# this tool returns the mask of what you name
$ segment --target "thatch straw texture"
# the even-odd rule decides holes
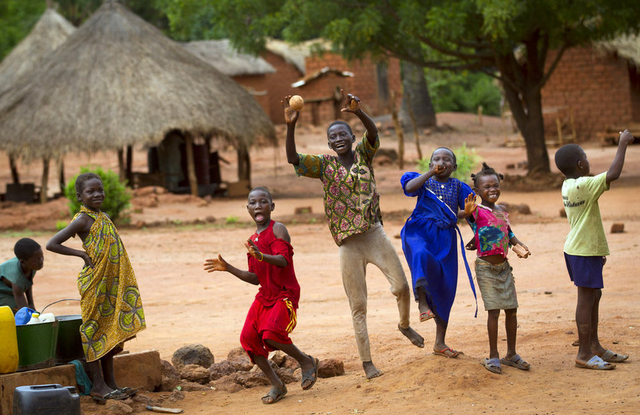
[[[636,68],[640,68],[640,36],[636,35],[624,35],[609,41],[598,42],[595,46],[597,50],[606,52],[615,53],[619,56],[631,62]]]
[[[228,39],[221,40],[193,41],[182,45],[190,52],[213,66],[218,70],[228,76],[255,75],[262,75],[275,72],[275,68],[262,58],[239,52],[232,47]]]
[[[17,82],[19,78],[27,73],[38,65],[43,58],[47,56],[59,46],[76,30],[75,27],[53,9],[47,9],[46,11],[38,21],[28,36],[21,41],[0,63],[0,94],[8,89]]]
[[[90,152],[120,148],[137,143],[158,144],[169,131],[176,129],[207,137],[216,136],[226,139],[238,147],[247,148],[258,135],[275,139],[274,127],[255,99],[235,82],[186,50],[179,44],[165,37],[161,32],[132,13],[121,4],[108,1],[102,7],[43,62],[42,67],[27,83],[22,83],[0,97],[0,141],[7,151],[27,158],[58,155],[70,152]]]

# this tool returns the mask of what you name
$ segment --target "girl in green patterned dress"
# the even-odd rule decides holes
[[[135,337],[136,333],[145,328],[145,319],[136,279],[127,254],[114,225],[107,214],[100,211],[105,195],[101,178],[94,173],[85,173],[78,176],[75,185],[78,199],[82,204],[81,209],[68,226],[56,234],[47,244],[47,249],[58,254],[81,257],[85,263],[78,277],[78,288],[81,295],[81,306],[83,323],[80,329],[82,341],[90,376],[93,386],[90,394],[96,402],[103,403],[108,399],[123,400],[135,394],[136,390],[129,388],[119,388],[115,380],[113,366],[113,357],[122,351],[123,343]],[[84,250],[74,249],[61,244],[77,235],[81,238]]]

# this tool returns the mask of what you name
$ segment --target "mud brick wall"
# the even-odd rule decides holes
[[[542,103],[544,109],[566,106],[573,110],[575,127],[578,141],[596,138],[596,133],[604,131],[609,127],[628,124],[633,121],[632,100],[640,111],[640,96],[632,97],[630,74],[627,62],[611,54],[604,54],[589,48],[574,48],[566,51],[557,67],[542,91]],[[556,118],[554,114],[545,114],[545,131],[547,140],[557,138]],[[547,65],[551,65],[557,54],[551,50],[547,59]],[[568,122],[564,129],[565,134],[571,131]],[[568,110],[564,110],[561,115],[568,115]]]
[[[284,124],[283,112],[281,101],[285,95],[300,94],[307,100],[332,97],[335,86],[341,86],[347,93],[353,93],[361,99],[365,111],[373,116],[387,113],[387,102],[378,99],[377,72],[375,63],[368,58],[358,61],[348,62],[337,54],[329,53],[308,57],[305,63],[306,75],[310,75],[326,67],[339,70],[352,72],[355,77],[344,77],[334,74],[329,74],[312,81],[303,87],[294,88],[290,85],[302,79],[304,75],[293,65],[277,54],[268,51],[260,55],[275,68],[277,72],[260,76],[246,76],[233,78],[239,83],[248,89],[259,93],[254,95],[274,124]],[[299,125],[312,125],[314,110],[316,113],[316,120],[320,126],[324,126],[336,119],[333,101],[328,101],[317,104],[307,104],[300,114]],[[397,100],[399,107],[401,96],[400,60],[390,58],[387,73],[390,91],[395,90],[398,96]],[[348,120],[354,117],[347,115],[340,115],[343,119]],[[267,95],[260,95],[264,91]]]

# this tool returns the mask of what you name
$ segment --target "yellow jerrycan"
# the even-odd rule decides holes
[[[15,373],[18,367],[19,359],[15,320],[14,315],[10,307],[6,306],[0,306],[0,339],[3,339],[0,342],[0,374]]]

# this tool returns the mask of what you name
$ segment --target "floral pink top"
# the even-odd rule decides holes
[[[507,212],[502,210],[494,210],[479,204],[472,216],[473,221],[469,220],[468,221],[474,233],[474,237],[477,250],[477,256],[480,257],[492,255],[500,255],[506,258],[508,253],[510,239],[515,236],[511,230]]]
[[[352,235],[363,233],[372,227],[381,217],[379,201],[380,197],[376,189],[372,160],[380,144],[378,136],[373,146],[369,143],[366,134],[355,149],[355,156],[353,164],[349,170],[340,164],[336,156],[332,155],[316,155],[298,154],[300,160],[298,165],[294,166],[297,175],[320,179],[323,183],[324,193],[324,205],[330,231],[337,245],[341,245],[343,240]]]

